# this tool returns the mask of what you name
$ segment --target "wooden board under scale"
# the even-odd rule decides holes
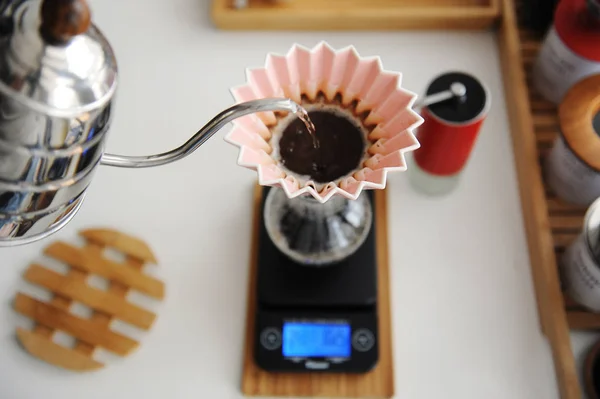
[[[253,354],[254,348],[254,328],[256,305],[256,284],[259,226],[262,192],[262,187],[256,186],[254,194],[254,208],[247,307],[242,384],[242,390],[245,395],[252,396],[305,397],[390,398],[394,396],[393,354],[391,330],[391,313],[388,250],[387,204],[386,190],[376,190],[374,197],[376,216],[375,224],[377,241],[376,246],[378,265],[377,273],[378,303],[379,362],[373,370],[364,374],[302,373],[270,373],[263,370],[256,365]]]
[[[218,28],[228,30],[302,30],[306,31],[329,30],[422,30],[441,29],[464,30],[482,30],[492,28],[500,16],[499,0],[249,0],[240,2],[235,0],[212,0],[211,18]],[[235,8],[234,3],[248,3],[242,8]]]

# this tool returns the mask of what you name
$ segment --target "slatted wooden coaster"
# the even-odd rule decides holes
[[[127,356],[140,345],[137,341],[111,330],[110,323],[117,319],[148,331],[155,321],[155,314],[127,301],[126,296],[131,289],[157,299],[163,299],[165,290],[162,282],[143,273],[142,269],[145,263],[156,263],[156,259],[147,245],[138,239],[113,230],[101,229],[90,229],[79,233],[87,241],[84,247],[77,247],[64,242],[54,242],[45,249],[44,254],[70,266],[69,272],[65,275],[56,272],[37,264],[32,264],[26,271],[24,277],[26,281],[40,286],[52,292],[54,296],[50,302],[46,303],[19,292],[14,302],[16,311],[34,320],[36,324],[32,331],[21,328],[16,329],[18,340],[30,354],[50,364],[74,371],[88,371],[103,368],[103,364],[93,358],[96,348],[101,348],[121,356]],[[75,338],[76,342],[72,349],[53,342],[55,331],[61,331]],[[90,319],[81,318],[71,313],[70,309],[76,301],[94,310]],[[93,274],[109,280],[109,289],[105,291],[88,285],[87,280]],[[118,263],[104,256],[103,251],[110,248],[125,255],[125,263]]]
[[[391,331],[391,310],[389,276],[387,210],[386,190],[375,190],[374,197],[376,212],[375,224],[377,241],[376,246],[378,262],[377,276],[378,296],[378,316],[379,362],[371,372],[362,374],[314,373],[270,373],[258,367],[254,360],[254,326],[256,307],[256,289],[259,225],[262,194],[262,187],[256,186],[254,196],[254,214],[252,233],[251,255],[247,307],[242,386],[242,392],[248,396],[311,397],[378,398],[393,398],[394,390],[393,354]]]

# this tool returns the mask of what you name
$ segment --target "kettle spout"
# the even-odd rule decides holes
[[[126,168],[141,168],[159,166],[177,161],[189,155],[195,151],[218,131],[233,120],[246,115],[255,113],[271,111],[282,111],[294,113],[307,124],[308,130],[313,132],[314,128],[308,118],[305,110],[298,104],[290,99],[280,98],[267,98],[240,103],[226,109],[218,114],[187,141],[179,147],[164,153],[142,156],[127,156],[104,153],[101,159],[101,164],[111,166]]]

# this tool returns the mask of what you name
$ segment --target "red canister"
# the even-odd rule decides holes
[[[561,0],[556,9],[553,24],[547,33],[532,70],[532,82],[536,89],[543,97],[557,105],[561,102],[569,89],[584,78],[600,73],[600,4],[598,0]]]
[[[443,194],[452,190],[458,183],[459,177],[467,162],[472,152],[481,128],[490,107],[490,98],[488,90],[478,79],[471,75],[463,72],[449,72],[436,77],[427,88],[425,98],[444,92],[450,92],[452,85],[461,85],[464,89],[464,95],[459,96],[455,95],[446,100],[425,106],[421,109],[420,113],[425,122],[418,128],[417,135],[421,147],[414,152],[414,163],[411,178],[413,185],[430,194]]]

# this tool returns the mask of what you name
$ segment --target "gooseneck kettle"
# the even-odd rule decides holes
[[[82,205],[87,190],[99,165],[134,168],[163,165],[187,156],[233,119],[252,113],[267,111],[282,111],[300,114],[305,111],[296,103],[288,99],[266,99],[237,104],[217,115],[180,147],[161,154],[134,157],[103,153],[114,109],[114,96],[117,89],[118,71],[115,55],[109,43],[98,28],[92,24],[89,8],[84,0],[13,0],[1,2],[0,29],[0,246],[10,246],[37,241],[61,229],[73,218]]]

